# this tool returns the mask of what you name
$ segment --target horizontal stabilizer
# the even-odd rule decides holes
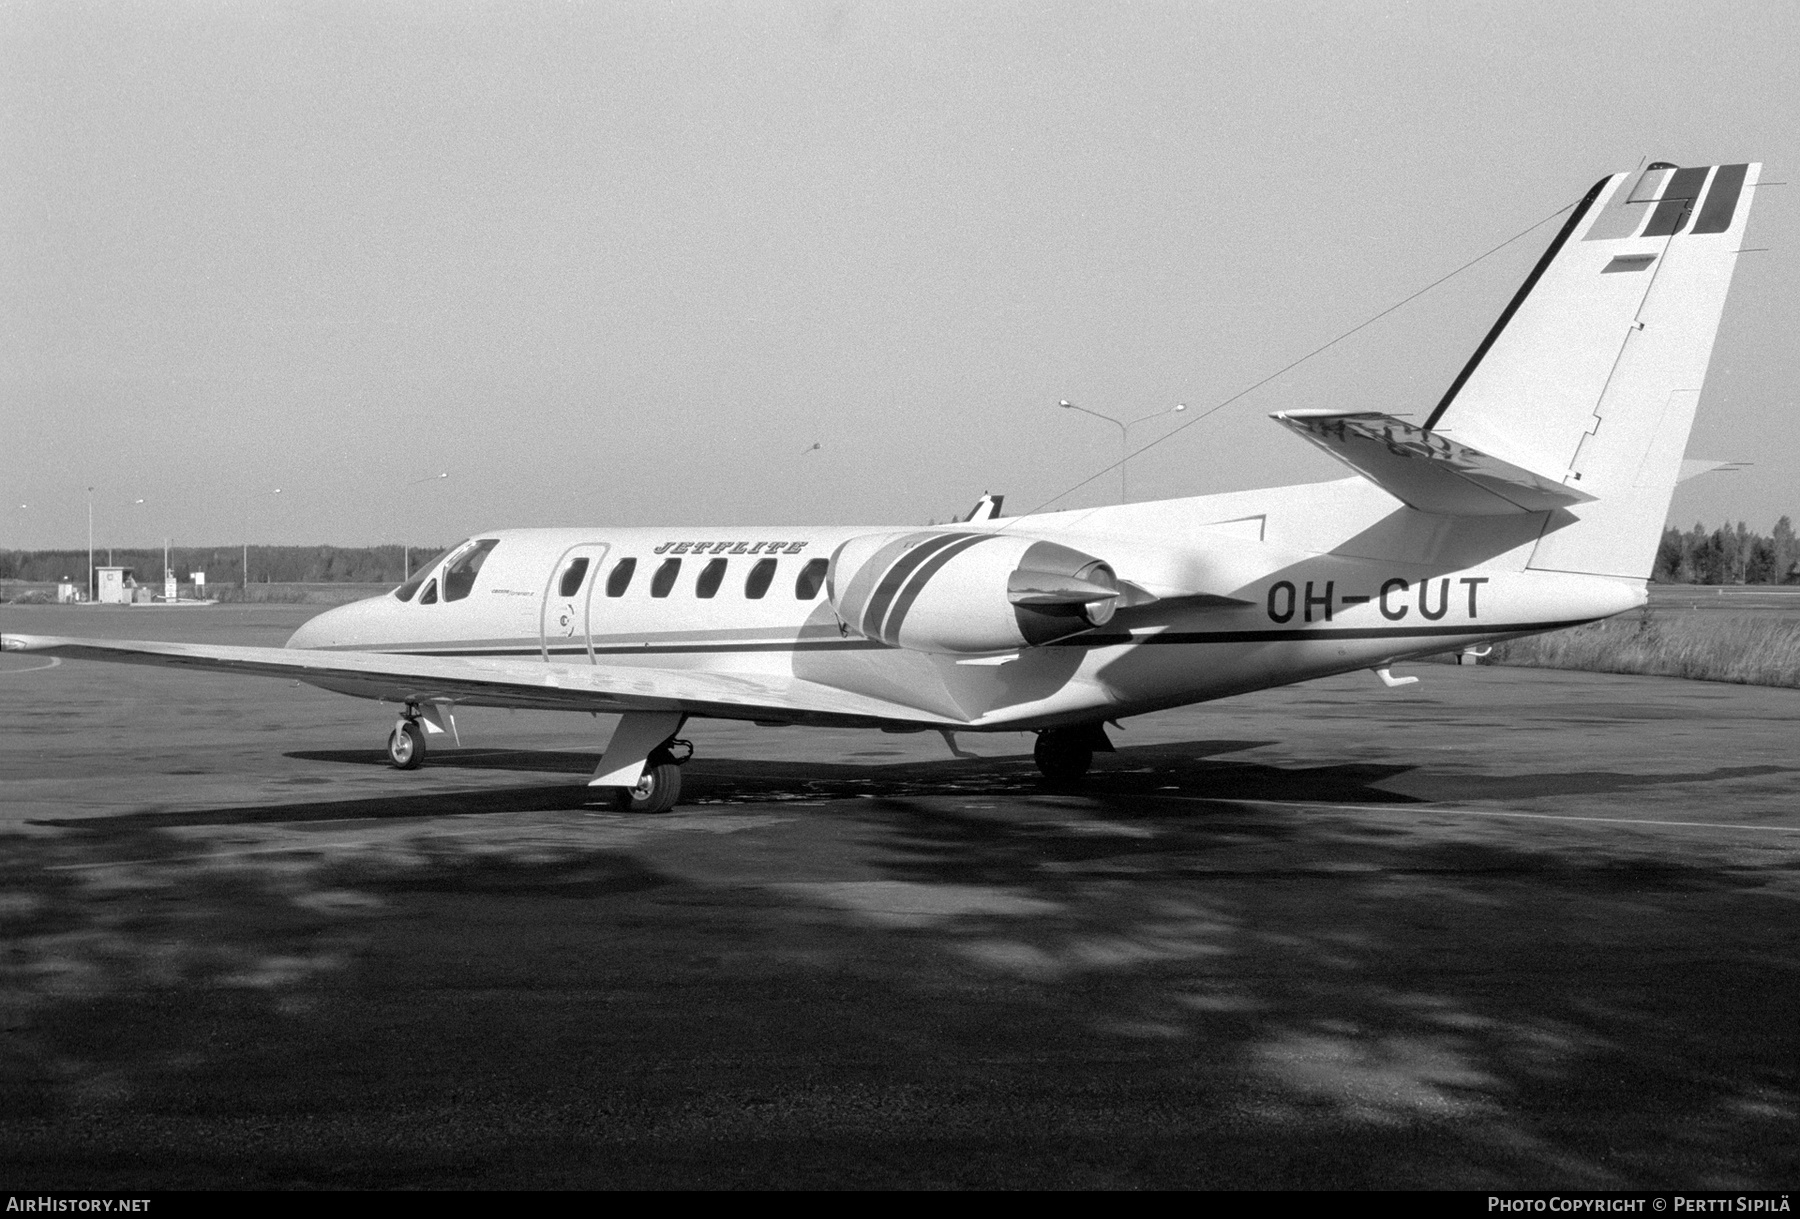
[[[1548,511],[1594,500],[1592,495],[1396,418],[1382,413],[1296,410],[1272,416],[1417,511],[1460,516],[1491,516]]]

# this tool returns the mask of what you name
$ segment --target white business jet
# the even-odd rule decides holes
[[[1383,675],[1397,661],[1598,620],[1642,605],[1761,167],[1748,163],[1684,169],[1661,163],[1601,180],[1583,198],[1423,426],[1373,411],[1294,410],[1272,416],[1355,471],[1343,481],[1005,518],[990,497],[965,522],[941,527],[506,529],[482,532],[433,560],[393,593],[328,611],[304,624],[282,649],[5,635],[4,649],[288,678],[403,708],[387,742],[392,764],[408,770],[425,760],[427,735],[454,734],[456,705],[621,713],[592,783],[615,791],[622,807],[661,812],[676,801],[688,749],[676,734],[691,715],[778,724],[863,726],[950,733],[1035,730],[1037,764],[1052,781],[1075,782],[1107,743],[1106,721],[1363,668]]]

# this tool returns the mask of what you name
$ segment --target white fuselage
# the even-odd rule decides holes
[[[1091,553],[1157,601],[1120,610],[1107,624],[1042,646],[965,656],[887,645],[842,621],[820,579],[822,563],[851,538],[896,531],[890,527],[772,527],[495,530],[474,537],[498,540],[466,595],[421,603],[439,574],[428,571],[409,602],[387,595],[329,611],[298,630],[288,647],[535,661],[548,666],[643,666],[798,679],[879,701],[882,721],[986,729],[1038,728],[1131,715],[1594,620],[1644,604],[1643,581],[1527,569],[1544,514],[1467,520],[1415,512],[1359,478],[1340,482],[943,526],[946,531],[1027,535]],[[827,722],[837,717],[769,709],[744,716],[774,722]],[[636,560],[630,582],[609,581],[623,560]],[[656,575],[674,558],[680,570],[658,586]],[[575,583],[565,586],[580,558],[588,560]]]

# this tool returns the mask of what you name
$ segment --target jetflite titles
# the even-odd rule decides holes
[[[1451,577],[1420,580],[1416,586],[1405,578],[1395,577],[1383,582],[1377,595],[1335,594],[1335,581],[1305,581],[1303,590],[1292,581],[1278,581],[1270,587],[1267,600],[1267,614],[1272,621],[1285,624],[1300,615],[1305,622],[1332,621],[1334,607],[1363,605],[1375,600],[1384,619],[1397,622],[1407,618],[1416,609],[1421,618],[1430,621],[1442,620],[1452,608]],[[1466,589],[1466,617],[1471,620],[1478,619],[1478,593],[1480,586],[1489,582],[1489,577],[1459,577],[1453,581]]]
[[[654,553],[659,555],[667,553],[672,555],[691,554],[799,554],[809,543],[804,541],[796,542],[777,541],[759,542],[726,541],[722,542],[666,542],[654,548]]]

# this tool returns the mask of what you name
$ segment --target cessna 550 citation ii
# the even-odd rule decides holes
[[[621,807],[660,812],[676,802],[686,747],[676,736],[687,716],[954,732],[1035,730],[1037,764],[1052,781],[1076,781],[1107,742],[1106,721],[1363,668],[1380,671],[1404,659],[1590,622],[1640,606],[1672,492],[1684,472],[1683,455],[1761,167],[1749,163],[1684,169],[1661,163],[1603,179],[1587,192],[1423,426],[1373,411],[1293,410],[1272,417],[1356,472],[1341,481],[918,528],[528,529],[484,531],[431,562],[393,593],[334,609],[303,624],[283,649],[0,635],[4,649],[287,678],[404,708],[387,742],[392,764],[410,770],[425,759],[427,734],[452,733],[456,705],[622,713],[591,783],[616,790]]]

